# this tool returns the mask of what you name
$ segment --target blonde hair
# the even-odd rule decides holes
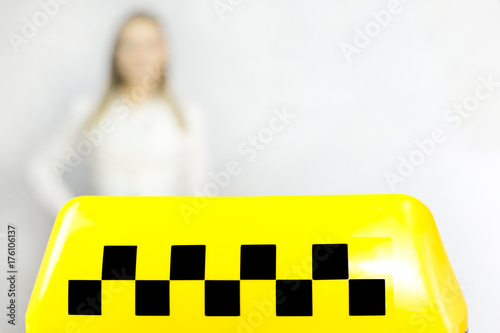
[[[121,41],[121,37],[126,26],[132,21],[136,19],[144,19],[148,20],[157,26],[161,31],[162,29],[159,20],[149,13],[136,13],[128,17],[122,24],[115,42],[112,55],[111,68],[109,83],[105,94],[95,112],[89,119],[85,127],[88,128],[92,128],[97,122],[103,118],[111,103],[116,97],[117,92],[121,86],[125,83],[123,78],[118,69],[116,58],[116,54]],[[185,129],[186,125],[185,120],[180,107],[178,103],[171,93],[167,83],[166,75],[160,75],[157,90],[159,94],[170,107],[181,129]],[[166,68],[166,64],[163,64],[162,73],[165,73]]]

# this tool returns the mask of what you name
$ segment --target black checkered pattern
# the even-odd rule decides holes
[[[240,316],[240,280],[274,280],[276,284],[276,316],[313,316],[313,280],[349,280],[349,316],[382,316],[386,314],[386,301],[385,279],[349,279],[348,244],[315,244],[312,246],[312,280],[276,279],[276,245],[241,245],[240,280],[205,280],[206,245],[173,245],[171,249],[170,280],[136,280],[137,246],[103,246],[102,280],[135,280],[135,313],[138,316],[170,316],[170,282],[171,280],[197,280],[205,283],[205,316]],[[68,312],[70,315],[101,315],[101,291],[103,290],[101,280],[70,280],[68,285]]]

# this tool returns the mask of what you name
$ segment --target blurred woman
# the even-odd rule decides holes
[[[99,195],[135,195],[139,196],[180,195],[191,195],[193,189],[202,182],[204,172],[200,114],[191,108],[181,108],[170,93],[166,76],[168,53],[161,27],[155,18],[146,14],[135,14],[125,21],[120,30],[113,52],[109,88],[101,101],[95,104],[87,100],[79,101],[71,111],[70,119],[47,147],[36,156],[30,168],[32,183],[42,203],[54,214],[62,205],[74,195],[63,179],[83,162],[89,165],[93,193]]]

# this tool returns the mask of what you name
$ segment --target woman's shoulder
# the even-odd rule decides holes
[[[102,97],[96,94],[79,94],[72,99],[69,105],[69,110],[68,115],[71,120],[78,123],[84,122],[87,119],[97,110],[101,102]]]
[[[183,114],[185,118],[187,126],[195,130],[201,128],[199,127],[204,127],[206,115],[205,116],[205,111],[200,105],[193,103],[190,102],[186,103],[182,103],[181,107],[182,107]]]

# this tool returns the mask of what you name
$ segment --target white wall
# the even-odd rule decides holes
[[[140,8],[152,10],[167,21],[172,48],[172,82],[179,96],[203,107],[208,121],[212,171],[221,171],[230,159],[241,161],[243,170],[220,195],[337,194],[401,192],[414,195],[428,205],[433,212],[449,255],[468,302],[471,328],[473,332],[493,332],[500,309],[500,272],[498,260],[500,160],[500,85],[455,129],[442,118],[446,111],[474,94],[481,76],[500,81],[500,3],[495,0],[420,1],[401,0],[401,9],[372,41],[348,62],[340,49],[341,42],[353,43],[356,27],[362,28],[373,19],[369,12],[388,8],[389,0],[316,0],[243,0],[221,20],[210,0],[149,0],[140,2]],[[21,33],[24,17],[30,18],[41,9],[38,1],[0,2],[0,89],[3,101],[0,126],[0,232],[5,233],[7,222],[19,225],[20,304],[24,313],[53,221],[41,213],[24,178],[26,161],[63,121],[70,101],[81,93],[99,93],[105,82],[111,41],[121,19],[136,6],[134,1],[71,0],[37,34],[15,53],[7,37],[10,32]],[[408,157],[417,147],[414,141],[429,138],[435,128],[441,128],[447,137],[412,175],[391,190],[384,176],[386,171],[397,172],[400,155]],[[297,117],[250,163],[237,150],[238,145],[267,125],[274,108],[286,108]],[[2,315],[1,332],[23,332],[23,317],[16,328],[8,328]],[[0,282],[0,304],[6,300],[5,282]],[[5,254],[1,254],[0,267],[4,267]]]

